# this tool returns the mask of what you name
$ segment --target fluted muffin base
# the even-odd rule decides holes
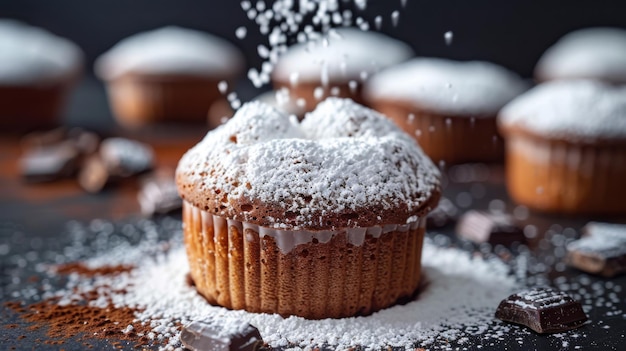
[[[184,236],[190,267],[190,274],[198,291],[211,303],[234,309],[244,309],[251,312],[277,313],[284,316],[295,315],[310,319],[337,318],[370,314],[378,310],[391,306],[401,299],[413,296],[420,282],[422,244],[425,230],[425,220],[421,218],[414,223],[365,228],[357,228],[332,231],[292,231],[267,228],[252,224],[218,217],[184,202],[183,210]]]

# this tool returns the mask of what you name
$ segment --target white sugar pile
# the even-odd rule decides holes
[[[186,281],[188,268],[184,249],[179,241],[172,243],[173,249],[153,259],[146,259],[139,249],[119,250],[88,262],[90,266],[104,264],[131,263],[136,258],[136,269],[131,272],[112,276],[99,276],[91,280],[72,274],[65,289],[54,294],[61,297],[62,304],[81,299],[81,292],[105,291],[117,307],[130,307],[143,310],[137,314],[138,322],[148,323],[153,329],[155,339],[170,341],[163,349],[175,349],[179,347],[179,329],[174,324],[178,322],[183,324],[200,319],[211,319],[223,325],[238,325],[237,321],[246,321],[258,328],[265,342],[274,347],[289,347],[308,348],[324,345],[339,349],[360,345],[367,349],[377,349],[388,346],[412,348],[417,344],[424,346],[433,345],[442,339],[461,341],[469,335],[481,335],[497,339],[509,326],[495,323],[493,316],[498,303],[517,287],[515,279],[509,275],[509,267],[499,261],[473,257],[461,250],[440,248],[427,241],[424,249],[423,268],[427,283],[420,295],[412,302],[387,309],[366,317],[319,320],[308,320],[298,317],[283,318],[277,315],[249,313],[244,311],[233,311],[209,305]],[[106,307],[110,301],[104,297],[89,302],[96,307]],[[131,330],[131,327],[120,325],[120,329]],[[499,332],[494,330],[494,324],[500,327]]]

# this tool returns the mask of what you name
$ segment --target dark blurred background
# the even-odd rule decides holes
[[[419,55],[451,58],[463,60],[478,59],[491,61],[505,66],[527,77],[531,76],[533,67],[542,52],[564,34],[575,29],[593,26],[612,26],[626,28],[626,0],[573,1],[493,0],[407,0],[407,8],[401,9],[399,0],[369,0],[366,10],[354,12],[372,23],[377,14],[383,17],[382,31],[411,44]],[[55,1],[37,0],[0,0],[0,17],[14,18],[42,27],[76,42],[86,52],[88,76],[77,91],[70,104],[67,118],[70,124],[78,119],[84,120],[84,114],[90,111],[94,123],[108,117],[109,113],[101,84],[93,78],[92,68],[93,60],[121,39],[138,32],[172,24],[208,31],[228,39],[243,50],[251,66],[258,67],[260,61],[256,52],[257,45],[266,43],[266,38],[260,35],[257,25],[247,17],[238,0],[59,0]],[[242,80],[238,90],[245,101],[258,93],[247,81]],[[243,41],[236,38],[235,30],[241,26],[247,27],[248,35]],[[400,8],[400,20],[397,28],[391,25],[391,12]],[[443,34],[448,31],[453,31],[453,43],[447,46]],[[345,0],[338,0],[345,6]]]

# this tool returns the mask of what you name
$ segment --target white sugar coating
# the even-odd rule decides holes
[[[598,82],[582,80],[564,80],[548,82],[541,84],[509,103],[502,110],[499,116],[499,123],[506,127],[520,127],[542,136],[587,141],[593,141],[599,139],[626,139],[626,89]]]
[[[626,83],[626,30],[617,28],[600,28],[588,28],[575,31],[564,36],[545,52],[537,64],[534,74],[540,79],[545,80],[586,78],[618,83]]]
[[[626,255],[626,224],[621,224],[590,222],[584,228],[586,235],[580,239],[572,242],[567,245],[568,251],[579,251],[587,253],[597,253],[602,256],[609,257],[617,257],[622,255]]]
[[[390,68],[379,73],[372,77],[366,85],[364,93],[367,99],[376,101],[380,99],[405,101],[418,107],[432,112],[462,116],[474,117],[495,116],[500,108],[527,89],[526,83],[516,74],[500,66],[488,62],[474,61],[464,62],[432,58],[418,58]]]
[[[77,298],[79,292],[104,291],[110,293],[113,304],[117,307],[128,307],[140,309],[136,314],[139,322],[148,323],[153,329],[157,340],[170,333],[171,338],[164,350],[179,347],[180,329],[173,324],[179,321],[182,325],[198,320],[223,326],[225,334],[236,333],[243,323],[249,323],[258,328],[264,341],[273,347],[293,346],[303,348],[326,344],[341,349],[361,344],[365,349],[379,349],[389,345],[409,348],[416,343],[432,343],[439,337],[444,337],[448,340],[456,340],[468,335],[481,335],[493,327],[495,310],[499,302],[517,288],[516,282],[508,273],[509,267],[497,260],[484,260],[457,249],[445,249],[437,247],[427,241],[423,253],[423,271],[427,284],[421,293],[414,301],[386,309],[366,317],[316,320],[309,320],[299,317],[284,318],[273,314],[262,314],[230,310],[208,304],[186,281],[188,266],[184,249],[179,242],[167,255],[152,259],[140,254],[122,250],[106,255],[106,260],[97,258],[99,264],[116,265],[119,258],[128,264],[128,257],[137,257],[136,267],[132,272],[111,276],[100,276],[91,281],[72,275],[66,289],[56,293],[65,304]],[[106,308],[108,301],[104,297],[88,302],[93,306]]]
[[[98,58],[95,64],[96,73],[103,79],[110,80],[128,74],[178,75],[223,76],[232,75],[243,69],[244,61],[242,55],[234,45],[223,39],[208,33],[174,26],[169,26],[136,34],[124,39]]]
[[[72,76],[82,67],[83,54],[78,46],[66,39],[57,36],[43,29],[31,26],[18,21],[0,18],[0,85],[26,85],[44,82],[54,83]]]
[[[297,44],[289,48],[287,52],[279,59],[274,72],[274,78],[283,81],[289,81],[289,76],[297,72],[300,82],[322,82],[324,76],[328,76],[331,82],[346,82],[350,80],[358,80],[363,72],[371,74],[389,66],[405,61],[414,55],[413,51],[408,45],[380,33],[364,31],[352,28],[341,28],[331,31],[330,35],[304,43]]]
[[[347,209],[356,210],[368,205],[377,205],[387,210],[406,205],[409,212],[418,211],[437,189],[439,182],[439,171],[423,153],[417,144],[383,115],[346,99],[330,98],[323,102],[299,124],[297,120],[263,103],[253,102],[244,105],[229,122],[208,133],[203,140],[184,155],[178,166],[177,173],[186,175],[186,182],[194,183],[194,191],[203,194],[214,194],[216,188],[227,194],[229,201],[243,198],[261,201],[297,214],[297,221],[304,227],[319,223],[318,212],[337,213]],[[283,225],[280,218],[270,219],[276,227]]]

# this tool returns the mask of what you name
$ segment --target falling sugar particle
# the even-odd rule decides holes
[[[453,38],[453,32],[451,31],[447,31],[444,35],[445,42],[447,46],[450,46],[452,44]]]
[[[407,0],[401,0],[401,4],[402,8],[405,8],[407,4]]]
[[[246,38],[247,32],[247,28],[245,27],[241,26],[237,28],[235,32],[236,37],[241,40]]]
[[[391,17],[393,26],[396,27],[398,26],[399,18],[400,14],[399,11],[396,10],[392,12]]]
[[[382,26],[382,20],[383,22],[382,16],[379,15],[375,17],[375,26],[377,30],[380,30]]]
[[[218,84],[218,90],[219,90],[221,94],[225,94],[227,92],[228,88],[228,83],[225,81],[220,81]]]
[[[314,91],[314,95],[315,99],[320,100],[323,98],[324,94],[324,89],[321,87],[316,87]]]

